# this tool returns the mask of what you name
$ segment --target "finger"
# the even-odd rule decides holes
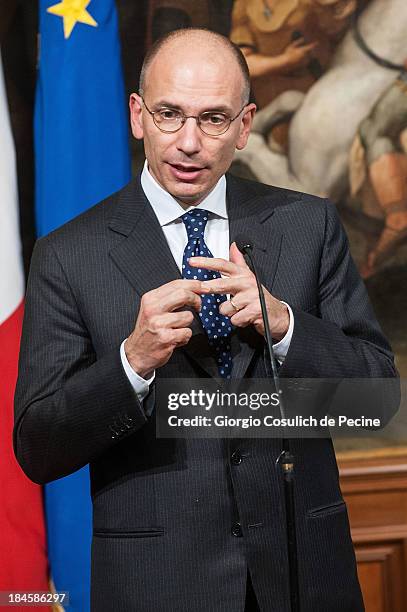
[[[236,327],[246,327],[252,324],[255,319],[254,315],[251,308],[250,304],[242,308],[238,311],[232,306],[229,301],[228,302],[224,302],[219,310],[220,313],[228,317],[232,325]]]
[[[168,282],[154,290],[145,295],[151,295],[155,299],[160,301],[165,299],[169,296],[172,296],[175,292],[187,290],[190,292],[195,293],[199,296],[200,290],[200,281],[196,279],[186,279],[182,278],[172,281]]]
[[[192,323],[194,316],[192,312],[183,310],[183,311],[165,313],[157,316],[152,319],[150,323],[150,328],[154,331],[164,328],[172,328],[170,329],[184,328],[190,326]]]
[[[256,295],[256,299],[251,299],[240,309],[240,301],[238,303],[239,309],[238,311],[234,310],[234,313],[230,315],[230,322],[237,327],[245,327],[252,324],[258,317],[260,309],[260,304],[259,304]],[[241,298],[241,294],[239,294],[239,301]]]
[[[183,346],[187,344],[192,336],[192,330],[188,327],[179,329],[171,330],[171,344],[175,346]]]
[[[199,294],[184,288],[180,288],[173,291],[170,295],[166,295],[165,297],[160,299],[159,310],[161,312],[171,312],[184,306],[190,306],[199,312],[201,308],[201,298]],[[201,284],[199,281],[199,293],[202,293],[201,288]]]
[[[189,264],[194,267],[207,269],[209,270],[218,271],[227,276],[238,273],[239,271],[238,267],[233,263],[221,258],[190,257],[188,260]]]
[[[248,267],[245,260],[243,255],[239,250],[237,247],[235,242],[233,242],[230,247],[229,254],[230,261],[235,264],[243,268],[248,269]]]
[[[231,317],[250,305],[255,304],[258,299],[258,294],[257,290],[252,290],[240,292],[236,295],[232,296],[231,301],[230,299],[225,301],[220,305],[219,310],[220,313],[226,316]]]
[[[303,46],[304,51],[310,51],[314,49],[318,46],[318,42],[313,42]]]
[[[223,302],[219,308],[219,312],[223,315],[227,316],[227,317],[231,318],[235,315],[241,310],[245,308],[246,305],[240,306],[240,303],[238,309],[229,301],[231,300],[226,300],[228,301]],[[232,298],[233,304],[236,301]]]
[[[208,281],[202,281],[201,286],[201,293],[229,294],[234,295],[240,291],[244,291],[248,289],[251,282],[251,279],[247,276],[240,276],[242,277],[224,278],[219,278]]]
[[[180,296],[179,291],[183,291],[187,290],[198,295],[200,294],[200,280],[177,279],[162,285],[155,289],[150,291],[143,295],[143,302],[150,307],[155,309],[160,313],[162,309],[161,307],[162,303],[170,297],[175,295]]]
[[[175,290],[182,289],[187,289],[198,294],[199,294],[200,290],[200,281],[195,279],[186,279],[182,278],[171,281],[163,285],[156,290],[158,292],[163,296],[168,294],[172,294]]]
[[[304,37],[302,37],[295,39],[289,46],[295,47],[299,47],[304,45],[305,44],[305,40]]]
[[[199,281],[194,280],[190,280],[186,278],[178,278],[159,287],[154,291],[161,291],[164,293],[170,293],[176,289],[183,289],[186,287],[191,291],[199,290]]]
[[[240,327],[241,328],[246,327],[252,324],[254,320],[253,314],[248,306],[237,313],[231,316],[230,319],[231,323],[236,327]]]

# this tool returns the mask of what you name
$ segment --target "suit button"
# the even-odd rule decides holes
[[[232,527],[232,535],[236,537],[242,537],[243,533],[242,532],[241,524],[238,522],[236,522]]]
[[[239,450],[236,450],[232,453],[231,457],[231,461],[233,465],[239,465],[242,461],[242,456]]]

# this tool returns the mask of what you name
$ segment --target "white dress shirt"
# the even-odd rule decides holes
[[[141,177],[141,186],[156,215],[178,268],[182,272],[183,254],[188,241],[186,229],[181,217],[187,211],[198,208],[207,210],[210,214],[205,228],[204,239],[213,256],[229,260],[229,227],[226,203],[226,177],[222,176],[207,197],[198,206],[191,206],[186,210],[167,192],[160,186],[148,170],[148,165],[146,160]],[[121,361],[126,374],[140,401],[144,399],[148,393],[150,385],[154,379],[155,373],[147,380],[139,376],[132,368],[127,359],[124,348],[125,339],[120,348]],[[277,343],[273,345],[275,355],[281,364],[284,360],[291,341],[294,325],[294,319],[292,311],[289,305],[284,302],[287,306],[289,313],[289,327],[285,336]]]

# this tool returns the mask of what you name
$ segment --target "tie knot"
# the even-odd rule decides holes
[[[180,217],[185,225],[187,231],[188,239],[194,238],[203,237],[207,221],[208,221],[209,215],[208,211],[203,209],[196,209],[187,212]]]

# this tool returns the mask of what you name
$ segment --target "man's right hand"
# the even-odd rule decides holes
[[[193,313],[188,310],[178,310],[187,305],[199,312],[201,308],[201,282],[197,280],[177,279],[146,293],[142,297],[138,315],[134,329],[126,341],[124,347],[128,362],[136,373],[143,378],[149,378],[154,370],[168,362],[175,348],[186,345],[192,336],[191,324],[193,320]]]

